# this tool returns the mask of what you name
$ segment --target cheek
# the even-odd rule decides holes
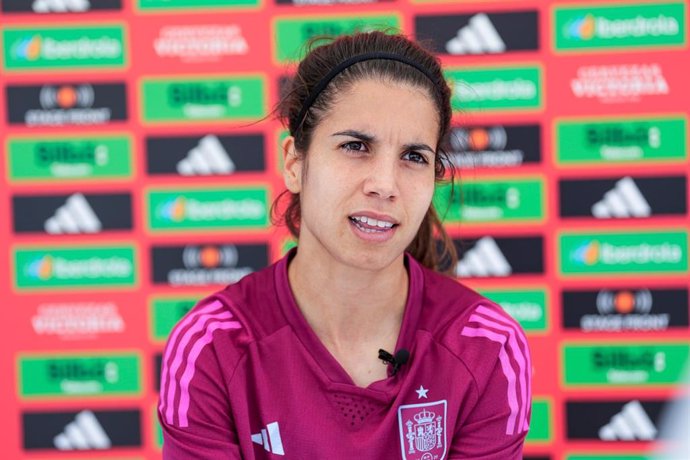
[[[432,201],[435,189],[435,180],[425,181],[419,181],[417,186],[414,190],[415,196],[416,194],[416,199],[419,203],[419,207],[427,210]]]

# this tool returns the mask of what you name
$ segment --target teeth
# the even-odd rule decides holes
[[[375,219],[370,217],[362,216],[353,216],[352,218],[357,221],[370,226],[385,229],[392,228],[394,224],[393,223]]]

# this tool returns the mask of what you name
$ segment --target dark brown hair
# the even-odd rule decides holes
[[[345,91],[358,81],[371,78],[404,83],[427,90],[435,105],[439,116],[439,130],[435,161],[435,176],[437,181],[448,180],[453,183],[455,170],[443,147],[447,143],[452,113],[450,103],[451,90],[446,82],[438,59],[418,44],[402,35],[376,31],[342,36],[332,40],[328,43],[313,47],[317,42],[312,42],[311,49],[299,64],[295,74],[275,110],[279,117],[295,139],[295,150],[303,156],[308,150],[313,131],[332,106],[336,93]],[[453,242],[446,232],[432,202],[414,239],[406,250],[425,267],[452,274],[458,257]],[[299,194],[292,194],[287,189],[276,198],[272,208],[273,223],[284,223],[294,237],[298,237],[301,213]],[[348,59],[367,53],[381,52],[400,56],[402,61],[413,62],[415,66],[392,59],[371,59],[353,64],[335,76],[305,111],[304,105],[314,89],[332,69]],[[286,195],[290,196],[284,211],[279,211],[278,203]],[[424,73],[414,67],[424,68]]]

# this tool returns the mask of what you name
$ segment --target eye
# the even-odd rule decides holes
[[[404,154],[402,158],[405,160],[420,164],[428,164],[428,161],[425,155],[419,152],[415,151],[409,151]]]
[[[341,148],[342,148],[348,151],[357,152],[362,152],[366,151],[366,148],[363,142],[359,141],[349,141],[349,142],[342,144]]]

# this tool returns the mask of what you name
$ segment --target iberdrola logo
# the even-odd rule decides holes
[[[27,276],[34,279],[47,280],[51,278],[53,274],[53,269],[54,263],[52,257],[48,255],[43,256],[36,258],[28,264],[25,270]]]
[[[177,198],[170,199],[161,204],[158,210],[158,214],[162,219],[175,222],[180,222],[185,219],[186,211],[186,201],[184,197],[175,197]]]
[[[600,256],[600,245],[598,241],[589,241],[576,248],[573,252],[571,257],[573,261],[586,265],[592,265],[596,264],[599,260]]]
[[[569,38],[583,40],[589,40],[593,38],[595,34],[596,24],[594,16],[590,14],[575,19],[565,26],[565,35]]]
[[[42,40],[38,34],[33,36],[24,38],[18,41],[14,45],[14,54],[16,58],[31,61],[37,60],[41,56]]]

